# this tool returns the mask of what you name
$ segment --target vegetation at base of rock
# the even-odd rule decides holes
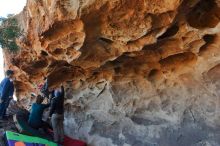
[[[19,46],[16,43],[16,39],[21,35],[21,31],[18,24],[17,20],[12,16],[11,16],[7,18],[0,18],[0,46],[3,48],[7,49],[11,52],[15,52],[19,50]]]

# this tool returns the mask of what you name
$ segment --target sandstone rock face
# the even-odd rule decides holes
[[[66,88],[65,113],[65,131],[67,135],[85,140],[91,145],[98,146],[215,146],[220,145],[219,135],[220,131],[220,44],[220,2],[216,0],[28,0],[27,5],[18,17],[25,34],[17,41],[22,50],[17,54],[6,54],[7,67],[15,70],[17,78],[16,85],[19,102],[27,107],[34,100],[30,98],[30,92],[38,92],[37,85],[42,82],[44,76],[48,76],[50,88],[64,83]]]

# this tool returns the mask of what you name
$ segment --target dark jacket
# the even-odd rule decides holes
[[[49,94],[50,94],[48,86],[48,81],[47,78],[42,88],[41,89],[41,93],[42,93],[48,98],[49,98]]]
[[[40,128],[42,124],[42,119],[44,110],[50,106],[50,104],[41,104],[33,103],[32,106],[31,111],[30,113],[28,122],[31,127],[36,128]]]
[[[64,112],[64,98],[65,94],[64,92],[64,88],[62,85],[61,90],[61,92],[60,96],[56,97],[53,98],[51,104],[50,112],[49,115],[52,116],[52,114],[63,114]]]
[[[14,86],[13,82],[11,82],[9,78],[4,78],[6,79],[3,79],[0,85],[0,95],[1,99],[4,99],[2,100],[9,98],[11,96],[13,96],[14,92]]]

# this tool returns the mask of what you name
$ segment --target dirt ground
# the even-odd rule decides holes
[[[9,116],[8,119],[9,120],[0,121],[0,146],[5,146],[3,139],[3,138],[5,131],[11,131],[18,132],[15,125],[13,121],[13,116]]]

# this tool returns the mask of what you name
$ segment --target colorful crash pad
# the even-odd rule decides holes
[[[51,133],[50,133],[46,135],[35,129],[34,129],[28,125],[28,122],[27,122],[29,114],[28,111],[23,111],[25,112],[18,112],[15,116],[14,114],[13,119],[14,121],[16,126],[20,133],[24,133],[22,134],[38,137],[40,137],[44,139],[52,139],[53,131],[48,129]],[[87,144],[85,142],[78,140],[73,139],[67,136],[64,137],[64,141],[63,145],[66,146],[86,146]]]
[[[65,146],[87,146],[87,144],[83,141],[75,139],[73,139],[65,135],[64,137],[64,141],[62,145]],[[49,131],[51,135],[53,135],[53,131],[49,129],[48,131]]]
[[[59,145],[55,143],[42,138],[30,136],[24,135],[9,131],[6,131],[5,135],[6,143],[7,146],[57,146]]]
[[[63,146],[86,146],[87,144],[85,142],[78,140],[73,139],[67,136],[66,137],[65,135],[64,140]]]

